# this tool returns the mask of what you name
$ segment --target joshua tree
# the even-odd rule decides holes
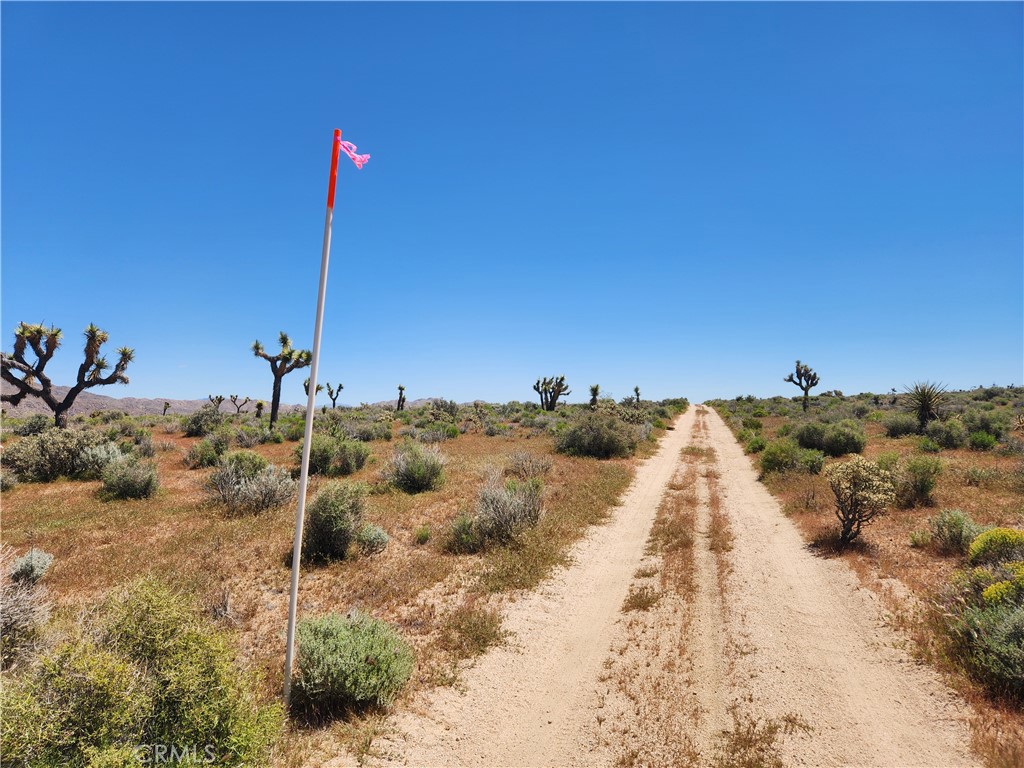
[[[274,378],[269,426],[273,427],[277,420],[280,405],[281,387],[281,382],[284,376],[294,370],[308,366],[311,362],[311,351],[292,349],[291,340],[283,330],[279,335],[281,350],[278,354],[272,356],[266,353],[262,344],[257,339],[251,347],[254,355],[268,361]]]
[[[310,378],[308,376],[303,383],[304,391],[307,396],[309,395]],[[316,393],[318,394],[323,391],[324,387],[319,382],[316,386]]]
[[[634,389],[636,404],[639,405],[641,401],[640,390],[639,386],[635,386]]]
[[[403,411],[406,403],[405,388],[403,385],[398,385],[398,398],[396,407],[396,411]]]
[[[209,401],[214,404],[217,411],[219,412],[219,409],[225,398],[221,395],[213,396],[215,395],[208,395]]]
[[[240,404],[238,401],[238,396],[234,394],[230,395],[230,400],[233,406],[236,407],[236,415],[243,413],[242,408],[250,401],[247,396]]]
[[[255,415],[257,419],[261,419],[263,411],[265,407],[265,403],[261,400],[257,400],[255,404]]]
[[[100,348],[108,339],[108,334],[91,323],[85,330],[84,360],[78,369],[76,383],[71,387],[62,400],[58,401],[53,391],[53,383],[44,372],[45,367],[61,343],[62,332],[59,328],[21,323],[16,327],[13,353],[0,352],[0,371],[3,379],[16,388],[16,393],[2,395],[2,401],[17,405],[27,395],[41,398],[53,412],[56,426],[62,428],[67,426],[68,412],[78,395],[87,388],[116,383],[129,384],[125,370],[134,357],[134,350],[127,347],[120,348],[118,361],[109,375],[101,375],[110,367],[107,359],[100,354]],[[24,356],[30,347],[36,359],[34,363],[29,363]]]
[[[795,373],[790,373],[783,381],[792,383],[803,391],[802,407],[805,412],[809,409],[809,391],[819,384],[819,376],[807,365],[802,364],[800,360],[796,360]]]
[[[918,420],[920,430],[923,432],[927,426],[928,422],[939,417],[939,409],[947,400],[946,391],[944,385],[925,381],[926,382],[917,382],[911,387],[906,390],[910,408]]]
[[[589,403],[592,408],[596,408],[598,401],[600,390],[599,385],[596,384],[589,387],[590,393],[590,403]]]
[[[166,401],[165,401],[163,405],[163,409],[162,416],[166,416],[167,412],[170,408],[171,406],[170,402]]]
[[[545,410],[550,411],[554,411],[556,407],[558,399],[562,396],[568,396],[571,392],[565,382],[565,375],[556,377],[538,379],[533,388],[540,395],[541,407]]]
[[[343,388],[343,384],[339,383],[337,389],[333,389],[330,382],[326,382],[326,387],[329,398],[332,403],[332,409],[336,408],[336,402]]]

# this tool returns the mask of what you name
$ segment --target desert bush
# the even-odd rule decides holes
[[[338,439],[325,434],[314,433],[310,445],[309,470],[311,474],[320,474],[332,476],[351,474],[364,466],[371,452],[368,446],[360,442]],[[296,459],[301,461],[302,446],[297,446],[295,450]]]
[[[432,534],[430,526],[426,524],[417,527],[414,532],[413,537],[416,544],[421,546],[426,544],[430,539]]]
[[[192,437],[204,437],[221,427],[225,420],[225,415],[220,413],[212,403],[204,405],[198,410],[192,414],[183,418],[182,425],[185,436]]]
[[[526,451],[516,451],[508,456],[504,470],[505,475],[518,478],[524,480],[545,475],[550,471],[553,465],[552,461],[549,457],[536,455]]]
[[[761,453],[760,462],[762,476],[775,472],[782,472],[796,470],[801,470],[813,474],[818,474],[821,470],[823,463],[824,455],[819,451],[808,449],[801,449],[795,440],[788,438],[784,438],[768,443]]]
[[[957,643],[959,652],[957,656],[962,660],[972,676],[997,693],[1017,701],[1024,701],[1024,605],[1017,605],[1012,602],[1003,602],[996,605],[967,608],[961,615],[955,615],[951,622],[951,633]]]
[[[372,555],[383,551],[386,547],[389,541],[389,535],[379,526],[367,523],[360,527],[355,536],[356,543],[361,553],[365,555]]]
[[[332,482],[323,486],[308,506],[303,533],[302,554],[308,561],[321,562],[345,558],[349,546],[361,524],[365,505],[366,488],[363,484]]]
[[[928,506],[934,503],[931,494],[935,487],[937,478],[942,470],[942,465],[939,459],[926,456],[918,456],[910,459],[898,472],[896,479],[896,501],[902,508],[909,508],[917,505]]]
[[[917,419],[913,415],[906,413],[895,413],[884,420],[883,424],[887,438],[899,438],[908,435],[917,433],[919,427]]]
[[[25,555],[14,560],[9,573],[11,580],[17,583],[24,583],[33,586],[43,578],[53,563],[53,555],[42,550],[32,547]]]
[[[33,649],[49,616],[49,604],[46,598],[46,589],[29,578],[14,578],[14,573],[18,568],[13,549],[6,545],[0,545],[0,668],[6,669],[28,651]],[[10,712],[4,707],[5,720],[10,721]]]
[[[977,451],[986,451],[992,449],[998,443],[997,438],[987,432],[979,430],[971,433],[968,440],[970,449]]]
[[[975,523],[968,514],[960,510],[952,509],[943,510],[929,521],[932,543],[940,553],[962,555],[967,553],[972,542],[981,531],[981,527]]]
[[[256,514],[285,504],[294,497],[297,485],[286,471],[273,465],[268,465],[253,475],[252,470],[256,462],[248,459],[221,462],[211,475],[207,482],[207,489],[220,501],[226,505],[230,514]],[[238,451],[234,455],[249,453],[245,451]]]
[[[225,452],[225,448],[211,440],[204,438],[193,445],[186,454],[184,461],[187,466],[194,469],[215,466],[219,463],[221,455]]]
[[[968,434],[962,420],[954,417],[941,421],[937,420],[929,423],[925,432],[927,437],[943,448],[950,449],[962,448],[967,442]]]
[[[393,453],[389,467],[384,472],[385,479],[399,489],[407,493],[415,493],[436,489],[443,482],[445,458],[435,446],[423,446],[417,443],[406,442],[396,448]]]
[[[588,411],[574,420],[569,427],[559,434],[556,441],[556,450],[561,453],[577,456],[584,456],[604,459],[631,456],[635,450],[638,442],[637,430],[612,414]]]
[[[941,446],[929,437],[922,437],[918,443],[918,449],[925,453],[939,453],[941,450]]]
[[[827,427],[823,422],[809,422],[801,425],[793,432],[793,436],[801,448],[810,449],[823,450],[825,442]]]
[[[298,675],[296,687],[305,704],[321,712],[359,708],[374,705],[385,707],[390,705],[410,677],[414,666],[412,649],[392,627],[361,612],[353,612],[346,616],[335,614],[301,621],[298,626]]]
[[[509,479],[503,485],[497,475],[493,475],[485,484],[478,494],[475,525],[477,532],[484,542],[492,542],[502,544],[510,543],[525,529],[536,525],[542,513],[542,483],[536,478],[524,481]]]
[[[747,417],[742,419],[742,424],[743,428],[756,432],[762,430],[763,424],[759,418],[751,417]]]
[[[184,597],[149,579],[114,594],[90,620],[83,634],[62,643],[47,654],[11,697],[16,712],[3,747],[5,763],[39,765],[97,765],[91,758],[141,744],[212,745],[218,765],[263,765],[282,720],[279,706],[257,705],[254,677],[236,666],[227,639],[195,612]]]
[[[966,411],[962,416],[965,428],[968,433],[985,432],[997,440],[1003,438],[1010,429],[1010,415],[1004,411],[984,411],[973,408]]]
[[[825,469],[825,474],[836,501],[835,513],[840,525],[839,544],[846,546],[859,536],[863,527],[885,511],[886,507],[896,499],[891,475],[876,464],[856,455],[850,461],[833,464]]]
[[[81,469],[80,476],[89,479],[100,479],[104,471],[110,464],[126,461],[126,455],[117,444],[110,442],[105,442],[97,445],[91,445],[84,450],[81,459]]]
[[[973,564],[993,563],[1020,560],[1024,560],[1024,530],[1009,528],[993,528],[978,535],[971,544],[968,551],[969,561]]]
[[[109,463],[101,474],[103,491],[116,499],[138,499],[147,498],[155,494],[159,487],[159,479],[155,464],[148,462],[137,462],[130,460]]]
[[[4,450],[3,461],[6,469],[13,472],[23,481],[36,482],[50,482],[60,477],[76,478],[85,470],[84,459],[86,449],[99,443],[102,439],[97,433],[74,429],[53,429],[38,434],[25,437]]]
[[[0,469],[0,491],[8,491],[19,485],[19,478],[12,472]]]
[[[755,435],[749,439],[746,443],[745,449],[747,453],[757,454],[764,450],[767,445],[767,441],[761,435]]]
[[[55,427],[54,419],[43,414],[33,414],[22,421],[13,425],[11,430],[15,435],[25,437],[39,434]]]
[[[837,424],[830,426],[826,432],[824,443],[820,449],[828,456],[837,457],[849,454],[858,454],[862,452],[866,444],[866,439],[856,422],[842,421]]]
[[[373,422],[369,423],[362,423],[351,425],[348,430],[349,438],[365,442],[369,442],[377,440],[391,440],[392,435],[391,424],[383,422]]]
[[[240,477],[247,479],[253,479],[265,471],[269,465],[268,460],[259,454],[249,450],[240,450],[225,454],[221,460],[222,464],[229,468]]]
[[[477,552],[483,547],[483,541],[473,516],[467,511],[463,511],[452,520],[447,530],[443,546],[445,550],[454,554],[469,554]]]

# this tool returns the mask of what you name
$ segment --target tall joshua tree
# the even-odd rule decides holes
[[[308,376],[303,383],[304,391],[307,396],[309,395],[310,378]],[[318,383],[316,386],[316,393],[318,394],[324,390],[324,386]]]
[[[809,391],[819,384],[819,375],[808,366],[804,364],[798,359],[795,365],[795,369],[794,373],[790,373],[783,381],[792,383],[800,388],[803,392],[802,408],[806,412],[809,406]]]
[[[567,384],[565,382],[565,376],[538,379],[533,388],[539,394],[542,408],[548,411],[554,411],[559,398],[571,394]]]
[[[28,395],[41,398],[53,412],[56,426],[62,428],[67,427],[68,413],[78,395],[87,388],[116,383],[129,384],[125,371],[134,356],[134,350],[124,346],[118,350],[119,358],[112,372],[102,375],[109,367],[108,360],[99,352],[102,345],[108,341],[108,334],[91,323],[85,330],[84,360],[78,369],[76,382],[60,401],[53,392],[54,385],[43,370],[61,344],[62,332],[59,328],[21,323],[16,327],[13,353],[0,352],[0,371],[4,380],[15,387],[16,393],[2,395],[2,401],[16,405]],[[32,364],[24,357],[30,348],[36,359]]]
[[[590,385],[589,389],[590,391],[590,403],[591,408],[597,408],[600,391],[599,385],[594,385]]]
[[[208,398],[211,403],[215,405],[215,409],[219,412],[219,409],[225,398],[221,395],[215,395],[217,396],[212,395],[208,395]]]
[[[398,385],[398,397],[396,407],[396,411],[403,411],[406,403],[405,388],[403,385]]]
[[[169,401],[165,401],[163,405],[163,409],[162,416],[166,416],[167,412],[170,408],[171,407],[171,403]]]
[[[242,402],[238,402],[238,395],[231,394],[230,397],[230,401],[235,408],[236,406],[236,415],[243,413],[242,409],[250,400],[247,396]]]
[[[343,388],[343,384],[339,383],[336,389],[332,388],[331,382],[326,382],[327,393],[332,403],[332,409],[336,408],[336,402]]]
[[[280,403],[281,389],[281,382],[284,376],[294,370],[309,366],[311,362],[311,352],[307,350],[298,350],[292,348],[291,340],[283,330],[279,335],[279,342],[282,350],[276,355],[270,355],[266,353],[262,344],[257,339],[251,347],[254,355],[268,361],[274,378],[269,426],[273,427],[277,420]]]

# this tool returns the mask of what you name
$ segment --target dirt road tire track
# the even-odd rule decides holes
[[[728,648],[728,664],[720,658],[711,681],[694,674],[685,685],[698,714],[685,738],[700,746],[700,764],[706,763],[713,731],[720,732],[723,708],[740,701],[758,717],[776,718],[797,714],[813,730],[788,737],[780,747],[785,765],[846,766],[977,766],[969,750],[968,710],[930,670],[914,662],[901,648],[901,638],[885,624],[878,604],[841,560],[825,560],[810,554],[796,529],[764,487],[723,421],[709,409],[700,442],[715,450],[721,500],[734,536],[728,577],[718,583],[726,606],[690,619],[687,638],[678,625],[654,614],[645,632],[658,632],[654,647],[681,648],[697,672],[701,668],[698,633],[715,637],[714,648]],[[442,766],[546,766],[613,765],[617,758],[615,745],[603,744],[595,722],[605,660],[636,640],[637,620],[623,621],[619,612],[638,564],[661,497],[679,462],[680,449],[689,443],[697,411],[691,407],[662,442],[657,455],[646,461],[607,525],[596,528],[573,550],[573,566],[560,570],[538,590],[507,607],[504,627],[513,635],[508,645],[491,650],[464,674],[464,693],[450,689],[432,690],[392,720],[396,735],[382,745],[389,765]],[[644,664],[634,644],[631,663]],[[637,722],[630,732],[644,734],[646,724]],[[701,570],[711,584],[711,560]],[[698,515],[698,541],[707,516]]]

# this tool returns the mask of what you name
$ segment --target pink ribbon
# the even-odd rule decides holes
[[[339,138],[338,141],[341,148],[345,153],[360,170],[366,162],[370,159],[370,155],[366,154],[360,155],[356,153],[358,147],[350,142],[344,141]]]

